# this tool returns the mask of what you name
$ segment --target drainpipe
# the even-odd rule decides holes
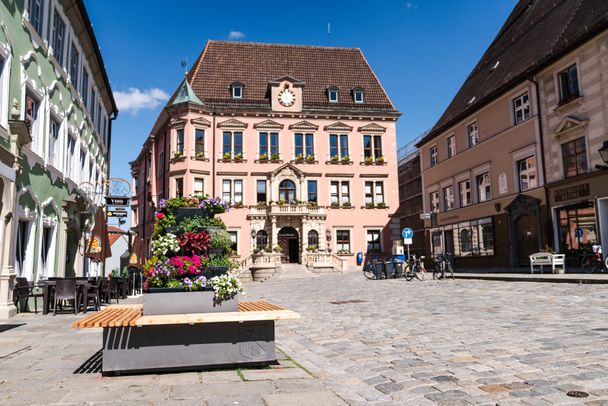
[[[211,175],[212,183],[212,190],[210,196],[215,198],[216,176],[216,158],[215,160],[216,152],[216,116],[215,112],[212,112],[212,118],[213,116],[212,123],[212,155],[211,159],[212,165],[212,171]]]
[[[535,85],[535,90],[537,114],[537,118],[541,159],[541,170],[543,178],[543,187],[546,204],[546,227],[545,231],[547,238],[547,244],[554,239],[552,237],[553,231],[551,225],[552,224],[551,217],[551,211],[549,203],[549,192],[547,186],[545,151],[541,109],[539,84],[531,75],[528,80]],[[543,248],[539,245],[539,251]]]

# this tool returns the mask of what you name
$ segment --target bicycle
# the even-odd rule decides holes
[[[602,249],[601,245],[593,245],[592,248],[593,253],[586,255],[581,262],[581,268],[585,273],[608,272],[608,257],[604,259],[602,253]]]
[[[366,264],[363,268],[363,273],[366,278],[371,280],[399,278],[401,273],[401,272],[396,270],[397,264],[403,261],[401,261],[393,258],[392,262],[393,270],[390,272],[383,267],[386,266],[386,261],[370,262]]]
[[[426,279],[426,271],[424,267],[424,263],[421,261],[426,257],[422,255],[419,259],[416,258],[415,254],[412,254],[412,258],[407,260],[405,268],[403,271],[405,277],[407,281],[411,281],[415,276],[418,280],[423,281]]]
[[[368,262],[363,268],[363,273],[366,278],[372,280],[378,279],[377,275],[374,268],[375,268],[374,263],[370,262]]]
[[[452,260],[452,256],[449,252],[444,255],[438,255],[434,263],[433,272],[433,279],[445,279],[447,273],[453,279],[455,279],[453,271]]]

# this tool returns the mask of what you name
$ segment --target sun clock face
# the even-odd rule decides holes
[[[278,97],[280,104],[286,107],[289,107],[293,105],[295,101],[295,94],[289,89],[282,89],[279,94]]]

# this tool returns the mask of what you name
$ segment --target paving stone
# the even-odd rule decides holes
[[[206,402],[207,406],[264,406],[264,403],[261,397],[256,395],[245,395],[243,396],[215,396],[209,397]]]
[[[250,370],[246,369],[240,371],[247,381],[263,380],[293,379],[299,378],[300,379],[310,379],[312,378],[307,372],[300,368],[273,368],[269,369]]]
[[[390,394],[394,392],[400,391],[402,388],[402,386],[396,383],[392,382],[386,382],[388,383],[384,383],[376,385],[375,388],[381,392],[386,394]]]
[[[313,405],[322,406],[345,406],[348,404],[335,395],[327,392],[309,392],[307,393],[299,393],[277,394],[264,395],[262,396],[267,406],[309,406]]]

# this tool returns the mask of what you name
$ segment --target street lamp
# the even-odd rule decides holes
[[[603,145],[598,151],[604,163],[608,164],[608,141],[604,141]],[[608,166],[606,165],[597,165],[598,169],[608,170]]]

